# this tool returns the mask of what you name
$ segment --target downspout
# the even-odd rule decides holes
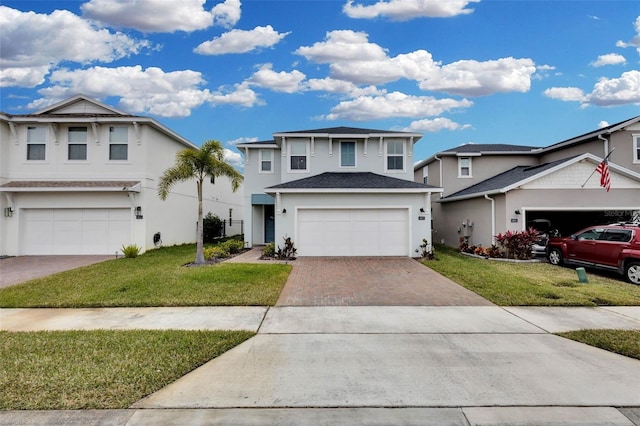
[[[434,155],[434,159],[438,161],[439,161],[439,185],[442,189],[443,187],[443,192],[440,193],[440,198],[442,198],[444,194],[444,186],[442,181],[443,179],[442,163],[442,159],[440,157],[439,159],[437,155]]]
[[[605,158],[608,156],[609,152],[609,143],[608,139],[604,138],[601,134],[598,134],[598,139],[602,140],[604,143],[604,154],[603,158]]]
[[[492,244],[495,244],[496,227],[495,210],[495,200],[487,195],[485,193],[484,198],[490,201],[491,201],[491,228],[492,226],[491,234],[491,238]]]

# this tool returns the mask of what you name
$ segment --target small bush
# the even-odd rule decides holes
[[[237,240],[233,239],[230,239],[220,244],[219,246],[225,248],[228,252],[230,254],[236,254],[241,252],[244,248],[244,242],[242,241]]]
[[[134,244],[132,245],[125,246],[123,245],[121,251],[122,249],[122,251],[125,258],[136,258],[140,254],[141,248]]]
[[[283,248],[278,247],[276,254],[276,258],[284,260],[294,260],[296,257],[297,250],[294,246],[294,244],[290,237],[286,236],[282,238],[284,238],[285,243]]]
[[[223,221],[216,215],[209,212],[203,219],[203,239],[204,243],[214,243],[215,239],[221,236],[223,227]]]
[[[262,248],[262,255],[265,257],[275,257],[275,243],[271,242]]]
[[[221,245],[206,247],[203,251],[204,256],[206,260],[210,260],[214,258],[221,259],[227,258],[230,255],[227,249]]]

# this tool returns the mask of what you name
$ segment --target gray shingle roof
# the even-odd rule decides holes
[[[3,185],[0,185],[1,188],[117,188],[132,187],[140,183],[139,181],[11,181]]]
[[[522,181],[568,161],[576,157],[574,156],[552,162],[533,166],[518,166],[464,189],[442,198],[441,201],[445,202],[451,199],[462,197],[473,197],[473,196],[500,190],[516,183]]]
[[[326,172],[321,174],[269,187],[268,189],[440,189],[437,187],[402,179],[394,178],[369,172]]]
[[[329,134],[363,134],[378,133],[382,134],[387,133],[391,133],[395,134],[404,132],[369,129],[358,128],[352,127],[343,127],[336,127],[326,128],[307,130],[291,131],[281,132],[275,132],[278,134],[296,134],[305,133],[312,134],[316,133]]]
[[[506,144],[466,144],[446,150],[442,153],[469,153],[492,152],[529,152],[535,149],[540,149],[540,147]]]

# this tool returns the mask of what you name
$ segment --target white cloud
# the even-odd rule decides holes
[[[638,53],[640,54],[640,16],[638,16],[634,22],[634,26],[636,34],[629,42],[619,41],[616,44],[617,47],[627,48],[628,47],[635,47]]]
[[[562,88],[556,87],[545,90],[544,94],[548,97],[565,101],[576,101],[581,102],[583,107],[591,105],[602,106],[606,107],[610,106],[632,104],[640,104],[640,71],[636,70],[625,72],[618,78],[602,78],[596,82],[591,93],[585,95],[581,89],[573,87],[568,87]]]
[[[526,92],[530,89],[531,77],[536,70],[534,62],[530,59],[518,59],[509,57],[482,62],[471,60],[461,60],[442,67],[420,83],[420,89],[439,91],[467,96],[482,96],[502,92]]]
[[[133,39],[119,32],[113,33],[106,29],[97,28],[69,11],[57,10],[48,15],[31,12],[23,12],[0,5],[0,44],[2,48],[0,52],[0,86],[10,86],[33,87],[44,82],[45,77],[54,66],[63,61],[69,61],[85,64],[93,62],[109,62],[137,53],[150,46],[149,41]]]
[[[581,89],[573,87],[552,87],[544,91],[544,95],[552,99],[556,99],[564,101],[582,101],[585,99],[585,95]]]
[[[604,128],[609,126],[609,123],[608,122],[603,120],[598,123],[598,128]]]
[[[610,54],[601,55],[594,61],[590,63],[594,67],[600,67],[608,65],[615,65],[627,63],[625,57],[619,54],[615,53],[608,53]]]
[[[227,145],[232,146],[233,146],[244,143],[257,142],[259,139],[256,137],[241,137],[227,142]]]
[[[272,70],[272,64],[265,64],[260,67],[261,68],[245,81],[252,85],[269,89],[277,92],[292,93],[298,92],[304,89],[301,83],[306,77],[302,72],[295,70],[291,72],[276,72]]]
[[[207,28],[214,25],[230,28],[239,21],[241,13],[241,0],[227,0],[215,6],[209,11],[204,9],[205,0],[184,0],[178,1],[156,0],[92,0],[80,6],[85,17],[117,27],[133,28],[143,32],[170,32],[181,31],[190,32]]]
[[[356,121],[362,121],[398,117],[415,117],[436,116],[453,109],[470,107],[473,103],[465,99],[461,100],[447,99],[437,99],[427,96],[416,96],[408,95],[398,92],[393,92],[382,96],[362,96],[353,100],[345,101],[332,108],[331,113],[324,118],[328,120],[345,119]]]
[[[470,14],[473,10],[466,7],[470,4],[481,0],[397,0],[379,1],[373,4],[369,5],[354,4],[354,0],[348,0],[343,9],[344,13],[353,18],[364,18],[369,19],[384,16],[388,17],[393,20],[403,21],[415,18],[424,17],[450,17],[459,15]]]
[[[196,108],[207,102],[214,105],[227,104],[252,106],[258,103],[256,94],[247,86],[239,85],[227,93],[218,92],[212,93],[207,89],[199,88],[205,83],[200,72],[189,70],[166,72],[159,68],[151,67],[143,70],[140,66],[114,68],[94,67],[84,70],[71,70],[63,69],[52,72],[50,79],[54,86],[39,90],[39,94],[44,97],[31,103],[28,107],[36,109],[60,101],[78,93],[83,93],[96,98],[119,97],[121,108],[132,113],[146,113],[166,117],[185,117],[190,115],[192,109]]]
[[[588,97],[588,103],[592,105],[605,106],[609,106],[627,104],[640,104],[640,71],[634,70],[623,73],[620,78],[602,78],[594,85],[594,89]]]
[[[448,130],[452,131],[459,130],[464,130],[469,128],[472,126],[470,124],[466,124],[462,125],[451,120],[447,118],[441,117],[433,119],[425,119],[412,122],[406,130],[414,132],[438,132],[441,130]]]
[[[355,97],[367,95],[382,95],[386,93],[386,90],[378,88],[374,86],[360,87],[351,82],[342,80],[334,79],[329,77],[322,79],[310,79],[306,82],[306,86],[309,90],[318,91],[323,91],[328,93],[343,94],[347,94],[351,97]]]
[[[254,29],[249,31],[241,30],[233,30],[209,41],[203,42],[193,52],[205,55],[218,55],[232,53],[246,53],[261,47],[272,47],[290,33],[277,33],[270,24],[265,27],[258,26]]]
[[[385,49],[374,43],[369,42],[367,33],[342,30],[327,33],[325,41],[316,43],[312,46],[301,47],[295,52],[316,63],[329,63],[330,77],[339,80],[347,81],[357,84],[379,85],[402,79],[416,80],[423,90],[439,91],[467,96],[480,96],[495,93],[516,91],[525,92],[530,89],[532,76],[537,71],[533,60],[526,58],[518,59],[509,57],[482,62],[471,60],[465,60],[446,65],[434,60],[430,52],[423,50],[419,50],[389,58]],[[553,69],[549,66],[543,66],[543,70]]]
[[[229,164],[234,167],[241,169],[244,167],[244,161],[242,156],[239,152],[231,150],[227,148],[224,148],[224,160]]]

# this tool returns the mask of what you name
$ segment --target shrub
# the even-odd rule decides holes
[[[203,239],[204,243],[213,243],[216,239],[222,235],[223,222],[218,216],[209,212],[203,219]]]
[[[533,228],[528,228],[530,229],[521,232],[517,231],[516,232],[508,231],[504,234],[500,233],[495,237],[497,246],[501,248],[505,254],[505,257],[512,259],[519,259],[523,260],[533,258],[532,249],[534,244],[538,236],[539,232]]]
[[[125,258],[136,258],[140,254],[141,248],[134,244],[132,245],[125,246],[123,245],[122,247],[122,251]]]
[[[214,258],[221,259],[229,257],[229,253],[227,249],[221,245],[217,245],[215,246],[208,247],[203,250],[204,256],[206,260],[210,260]]]
[[[276,257],[279,259],[288,260],[292,260],[296,258],[297,249],[294,246],[294,244],[290,237],[286,236],[282,238],[284,238],[285,243],[283,248],[278,247],[276,253]]]
[[[262,255],[265,257],[275,257],[275,243],[271,242],[262,248]]]
[[[231,239],[219,244],[219,246],[225,248],[228,252],[230,254],[235,254],[239,253],[243,250],[244,246],[244,242],[242,241],[237,240],[233,239]]]

